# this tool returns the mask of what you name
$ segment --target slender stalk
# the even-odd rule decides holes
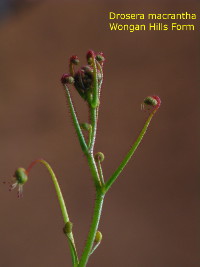
[[[93,135],[92,130],[92,125],[89,130],[88,139],[88,148],[90,148],[92,140],[92,133]]]
[[[100,101],[99,103],[100,95],[100,93],[103,80],[103,72],[101,67],[98,61],[93,57],[92,58],[92,63],[94,72],[93,75],[94,82],[93,93],[93,99],[91,105],[90,107],[89,105],[90,117],[92,127],[91,142],[89,147],[89,151],[93,151],[95,142],[97,128],[98,114]],[[99,83],[98,78],[98,71],[99,70],[101,74],[101,79]],[[97,67],[98,69],[97,71]]]
[[[99,104],[96,109],[96,119],[98,122],[99,109],[100,103],[100,99],[101,91],[103,80],[103,71],[101,66],[98,61],[96,61],[97,69],[100,71],[101,75],[101,79],[98,85],[99,86],[98,89],[99,100]]]
[[[72,77],[75,75],[74,66],[74,65],[71,61],[70,59],[69,68],[69,72]]]
[[[88,162],[91,172],[94,182],[94,183],[97,191],[101,186],[101,184],[99,176],[98,171],[95,160],[94,161],[94,157],[93,154],[90,153],[86,155]]]
[[[47,169],[48,170],[53,181],[57,196],[61,211],[65,225],[68,221],[69,223],[69,218],[65,203],[60,187],[55,174],[51,167],[46,161],[42,159],[38,159],[38,160],[33,161],[27,169],[26,171],[28,176],[28,174],[32,168],[36,163],[42,163]],[[77,266],[78,262],[78,258],[76,250],[74,239],[72,231],[71,233],[67,234],[70,251],[72,258],[73,265],[74,267]]]
[[[144,125],[144,126],[137,139],[125,157],[119,166],[106,183],[105,186],[105,192],[107,192],[110,188],[114,182],[115,182],[119,175],[122,171],[133,155],[143,138],[151,121],[151,120],[157,109],[154,109],[149,116]]]
[[[92,128],[91,137],[89,149],[90,152],[93,152],[94,148],[95,141],[96,137],[97,127],[97,108],[95,108],[89,107],[90,114],[90,118],[91,122],[90,121]]]
[[[96,60],[94,56],[94,54],[92,58],[93,74],[94,83],[93,90],[93,98],[91,104],[92,107],[95,108],[99,105],[99,91],[98,80],[97,69]]]
[[[98,242],[92,249],[90,253],[90,255],[92,255],[96,249],[97,249],[101,242]]]
[[[101,76],[101,79],[99,85],[99,98],[100,100],[101,89],[103,81],[103,73],[102,66],[98,63],[100,62],[96,61],[97,68],[100,72]]]
[[[70,111],[74,125],[79,141],[82,149],[84,153],[87,153],[88,149],[86,142],[79,124],[73,104],[68,87],[65,84],[64,86],[65,90],[70,110]]]
[[[92,221],[90,229],[86,243],[84,250],[79,263],[78,267],[85,267],[88,261],[92,248],[97,230],[98,230],[99,222],[102,210],[102,207],[104,198],[104,194],[97,192],[95,203],[94,212]]]
[[[102,169],[100,160],[98,160],[97,163],[97,167],[98,171],[101,184],[102,187],[105,183],[104,180],[103,170]]]

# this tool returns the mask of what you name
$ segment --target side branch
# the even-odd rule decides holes
[[[70,111],[74,125],[79,141],[82,149],[85,154],[87,153],[88,149],[86,142],[79,124],[78,119],[76,115],[76,114],[72,101],[68,87],[65,84],[64,86],[65,90],[67,99],[69,106]]]
[[[105,192],[107,192],[110,188],[114,182],[115,182],[119,175],[122,171],[131,158],[135,152],[136,150],[143,138],[151,121],[151,120],[155,113],[157,109],[154,109],[150,115],[149,116],[144,126],[137,139],[125,157],[119,166],[113,174],[106,183],[105,186]]]
[[[55,174],[51,167],[46,161],[42,159],[38,159],[38,160],[33,161],[27,169],[26,171],[27,175],[28,175],[34,165],[38,163],[42,163],[47,169],[48,170],[52,180],[53,181],[57,196],[63,218],[65,224],[69,222],[69,218],[65,203],[60,187]],[[78,255],[77,255],[75,243],[72,231],[71,232],[67,234],[68,240],[69,245],[73,263],[73,266],[77,266],[78,262]]]

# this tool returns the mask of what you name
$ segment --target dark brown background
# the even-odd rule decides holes
[[[3,20],[0,27],[0,154],[1,180],[11,176],[16,168],[20,166],[27,167],[32,160],[43,157],[51,164],[57,175],[65,197],[71,220],[74,224],[74,232],[79,254],[82,250],[90,223],[94,198],[94,189],[86,161],[80,149],[65,103],[64,93],[59,81],[61,74],[67,70],[68,57],[73,54],[77,54],[85,65],[85,52],[91,48],[97,51],[103,51],[106,57],[105,74],[101,104],[96,150],[104,152],[106,158],[104,164],[105,176],[109,177],[120,162],[142,127],[146,117],[145,113],[140,111],[140,104],[146,95],[157,94],[162,98],[162,105],[135,156],[106,197],[100,227],[103,234],[103,242],[90,260],[88,266],[145,267],[196,267],[200,266],[199,251],[199,183],[197,179],[197,116],[199,108],[198,96],[199,48],[199,24],[195,22],[196,28],[195,32],[110,32],[108,25],[108,12],[131,13],[177,13],[186,11],[197,14],[199,21],[198,1],[149,1],[59,1],[30,4]],[[23,200],[17,200],[17,191],[9,193],[6,186],[0,186],[0,266],[31,267],[71,266],[69,251],[65,237],[62,233],[63,222],[50,178],[43,166],[36,166],[31,173],[29,181],[25,186]],[[73,96],[81,122],[87,120],[87,109],[78,95],[74,92]]]

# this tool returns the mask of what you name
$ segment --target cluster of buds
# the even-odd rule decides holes
[[[103,78],[103,66],[105,59],[102,52],[95,54],[93,50],[89,50],[86,55],[87,63],[87,65],[80,67],[76,72],[74,68],[74,67],[78,65],[79,65],[79,60],[77,56],[71,56],[69,60],[69,74],[63,74],[61,78],[61,83],[64,85],[73,84],[75,88],[82,98],[90,104],[95,96],[94,97],[95,92],[94,88],[97,84],[98,90],[98,95],[100,94],[100,90]]]

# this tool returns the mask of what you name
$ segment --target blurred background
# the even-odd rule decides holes
[[[103,240],[100,246],[91,257],[88,266],[143,267],[196,267],[200,266],[199,249],[199,188],[197,160],[198,144],[197,119],[199,123],[199,77],[199,1],[144,0],[126,1],[27,1],[1,0],[0,6],[0,149],[1,181],[9,180],[17,167],[27,168],[31,161],[37,158],[43,158],[49,162],[57,175],[67,204],[70,219],[74,224],[74,234],[80,256],[89,228],[95,195],[93,184],[86,160],[81,151],[69,114],[60,80],[61,74],[68,71],[68,58],[76,53],[84,66],[87,49],[104,52],[106,58],[97,141],[95,151],[102,151],[105,155],[103,166],[107,179],[117,167],[142,128],[147,116],[139,107],[145,96],[157,94],[162,98],[161,108],[156,114],[142,143],[133,158],[106,197],[99,229],[103,235]],[[24,187],[24,199],[17,200],[17,189],[10,193],[7,185],[0,185],[0,249],[1,253],[0,266],[5,267],[54,267],[72,266],[67,241],[62,232],[63,223],[53,186],[47,171],[43,166],[36,165],[30,174],[28,183]],[[197,29],[193,32],[189,31],[119,32],[110,32],[108,15],[110,11],[117,13],[178,13],[183,12],[196,13],[198,20],[192,21]],[[73,98],[81,123],[88,120],[87,108],[78,94],[72,90]]]

